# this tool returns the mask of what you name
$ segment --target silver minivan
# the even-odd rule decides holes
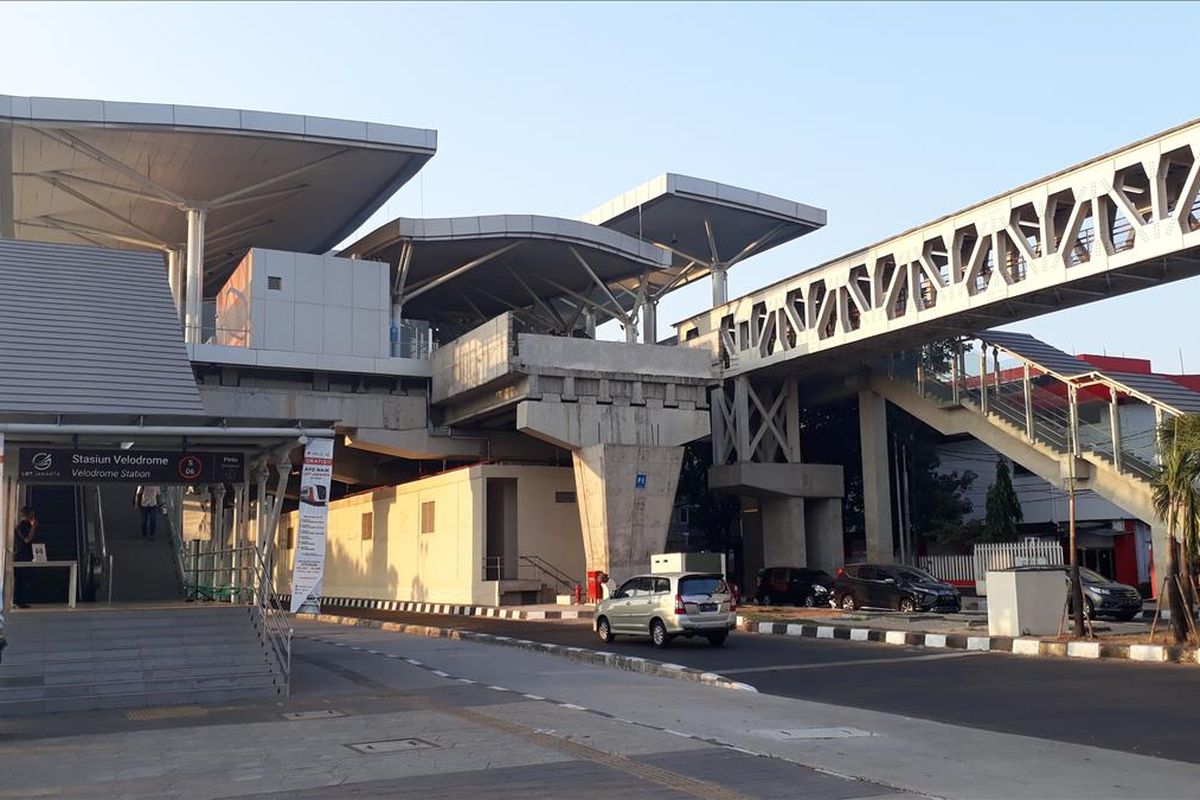
[[[683,572],[640,575],[626,581],[598,606],[593,624],[600,640],[611,643],[617,635],[648,636],[657,647],[666,647],[675,636],[704,636],[714,646],[723,645],[729,633],[736,625],[736,609],[734,599],[724,578],[720,574]]]

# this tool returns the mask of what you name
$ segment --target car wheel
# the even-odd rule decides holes
[[[611,630],[609,622],[606,617],[601,617],[597,622],[597,633],[600,639],[605,643],[610,643],[614,641],[615,637]]]
[[[708,634],[706,637],[711,646],[719,647],[724,645],[728,636],[728,631],[723,631],[718,633]]]
[[[856,603],[852,594],[846,594],[841,598],[840,605],[843,610],[852,611],[856,609]]]
[[[1095,620],[1095,610],[1093,601],[1089,598],[1084,598],[1084,616],[1090,620]]]
[[[661,621],[656,619],[650,623],[650,634],[653,644],[659,648],[665,648],[670,644],[671,638],[666,631],[665,626]]]
[[[916,609],[914,601],[908,597],[903,597],[899,600],[898,609],[901,613],[913,613]]]
[[[803,604],[805,607],[812,608],[817,605],[815,596],[811,595],[807,595],[804,599]]]

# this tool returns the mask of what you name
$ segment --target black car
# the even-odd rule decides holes
[[[757,602],[761,605],[775,605],[789,603],[810,607],[819,606],[829,606],[833,579],[828,573],[818,569],[794,567],[774,567],[762,570],[756,592]]]
[[[959,592],[952,586],[915,567],[892,564],[886,565],[858,564],[848,565],[839,571],[833,585],[834,603],[843,609],[870,608],[893,609],[908,613],[916,611],[941,611],[958,612],[962,606]]]

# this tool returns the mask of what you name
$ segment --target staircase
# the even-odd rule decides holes
[[[274,698],[287,693],[286,670],[264,639],[256,606],[195,607],[15,612],[8,616],[6,630],[9,644],[0,667],[0,716],[162,705],[177,705]]]
[[[108,551],[112,558],[112,598],[114,602],[172,602],[182,600],[184,596],[182,583],[174,550],[175,545],[167,516],[159,514],[157,534],[153,542],[141,538],[141,511],[133,505],[134,487],[114,484],[100,487],[101,494],[105,535]]]

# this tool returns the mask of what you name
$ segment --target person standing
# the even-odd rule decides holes
[[[33,558],[33,545],[38,526],[38,521],[35,509],[29,506],[21,508],[21,518],[15,529],[14,562],[31,562]],[[14,570],[13,599],[15,605],[19,608],[29,608],[26,589],[28,578],[28,569],[18,569]]]
[[[134,500],[135,506],[139,508],[141,515],[141,533],[143,538],[154,542],[156,531],[160,500],[160,488],[156,485],[137,486]]]

